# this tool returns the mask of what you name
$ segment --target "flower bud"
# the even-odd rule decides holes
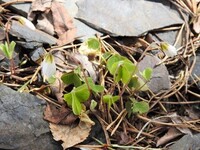
[[[177,49],[173,46],[169,44],[166,42],[161,42],[160,45],[161,50],[165,53],[165,55],[169,57],[173,57],[177,55]]]

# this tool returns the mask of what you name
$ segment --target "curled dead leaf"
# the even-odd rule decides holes
[[[78,117],[74,115],[70,109],[65,107],[64,104],[61,108],[57,108],[55,105],[51,104],[48,103],[44,113],[44,119],[52,123],[59,124],[57,123],[61,124],[65,124],[65,125],[74,123],[75,119],[76,121]]]
[[[85,122],[80,122],[75,128],[74,125],[57,125],[52,123],[51,122],[49,126],[51,131],[53,135],[53,137],[56,141],[60,141],[60,139],[63,143],[62,144],[63,149],[69,148],[74,146],[74,145],[78,144],[82,142],[88,137],[91,130],[91,124],[83,123]]]
[[[156,145],[157,147],[161,145],[163,145],[176,138],[181,135],[183,134],[177,129],[172,127],[171,127],[164,136],[163,136],[159,139],[158,140]]]

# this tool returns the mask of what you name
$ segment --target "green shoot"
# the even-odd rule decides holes
[[[5,44],[0,44],[0,48],[5,56],[6,58],[10,60],[10,66],[11,74],[13,74],[14,70],[14,63],[13,56],[15,48],[16,43],[13,41],[10,43],[5,42]]]

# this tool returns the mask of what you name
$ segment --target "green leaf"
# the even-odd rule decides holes
[[[13,53],[15,48],[16,44],[13,40],[9,45],[9,49],[10,53]]]
[[[108,104],[108,105],[109,110],[110,108],[120,97],[119,96],[105,95],[103,97],[103,101]]]
[[[152,76],[152,72],[153,72],[152,68],[149,68],[149,67],[145,69],[141,74],[147,81],[150,80],[151,76]]]
[[[124,84],[128,84],[128,83],[130,80],[132,76],[135,71],[136,67],[133,63],[128,61],[124,61],[123,65],[122,66],[122,81]]]
[[[79,100],[75,94],[76,93],[72,93],[72,110],[75,115],[80,115],[82,110],[82,108],[81,104]]]
[[[79,53],[86,55],[96,55],[101,54],[101,53],[100,49],[101,45],[100,41],[96,38],[91,38],[87,39],[85,42],[84,41],[78,49]]]
[[[15,47],[16,44],[13,40],[8,46],[8,44],[6,41],[5,44],[0,44],[0,48],[4,54],[8,59],[12,59]]]
[[[87,41],[88,48],[90,49],[99,50],[100,48],[100,43],[98,39],[96,38],[89,38]]]
[[[117,54],[116,54],[112,56],[108,59],[107,63],[107,67],[110,72],[112,72],[114,71],[111,71],[112,66],[113,64],[125,59],[125,58]],[[117,65],[116,66],[117,68]],[[112,74],[113,73],[111,73],[111,74]]]
[[[138,89],[140,86],[139,81],[138,83],[138,79],[139,77],[135,75],[131,78],[131,79],[128,85],[129,89],[130,88]]]
[[[71,92],[67,94],[64,94],[64,99],[71,108],[72,104],[72,93]]]
[[[129,88],[134,88],[132,89],[143,91],[147,91],[148,90],[148,86],[147,85],[142,79],[135,75],[131,78],[131,79],[128,85]]]
[[[90,110],[94,111],[95,107],[96,109],[97,103],[96,101],[92,99],[90,105]]]
[[[136,70],[136,67],[131,61],[124,57],[117,54],[116,54],[112,56],[108,59],[107,63],[107,67],[110,73],[114,76],[114,80],[115,82],[119,82],[121,79],[122,83],[127,84],[130,80],[133,74]]]
[[[95,85],[91,77],[88,77],[87,79],[90,89],[96,93],[99,93],[104,91],[104,87],[100,85]]]
[[[143,101],[139,102],[133,102],[132,108],[131,108],[133,113],[136,113],[143,114],[148,112],[150,108],[149,109],[149,104],[147,102]]]
[[[72,106],[72,110],[75,115],[80,115],[81,111],[82,111],[82,107],[81,103],[87,101],[90,95],[90,93],[88,89],[86,84],[84,84],[80,86],[76,88],[75,88],[69,93],[64,95],[64,99],[71,108]]]
[[[77,74],[73,72],[68,72],[70,73],[66,73],[61,76],[61,80],[66,84],[68,84],[66,85],[72,84],[76,87],[80,86],[82,84],[80,79],[78,75]]]
[[[77,97],[80,102],[84,102],[87,101],[90,95],[90,93],[88,89],[86,84],[84,84],[78,87],[73,90],[75,93]]]

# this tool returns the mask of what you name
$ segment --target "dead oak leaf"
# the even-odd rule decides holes
[[[49,126],[52,133],[53,137],[56,141],[60,141],[60,139],[63,143],[62,144],[63,149],[65,149],[73,146],[82,142],[88,137],[91,130],[91,124],[87,124],[83,122],[80,122],[75,128],[72,124],[71,126],[67,125],[57,125],[52,123],[51,122]]]
[[[57,32],[58,39],[57,44],[60,45],[64,45],[69,43],[75,40],[76,29],[73,23],[73,21],[72,19],[65,8],[61,3],[53,1],[51,6],[51,10],[53,18],[53,23],[56,34]]]

